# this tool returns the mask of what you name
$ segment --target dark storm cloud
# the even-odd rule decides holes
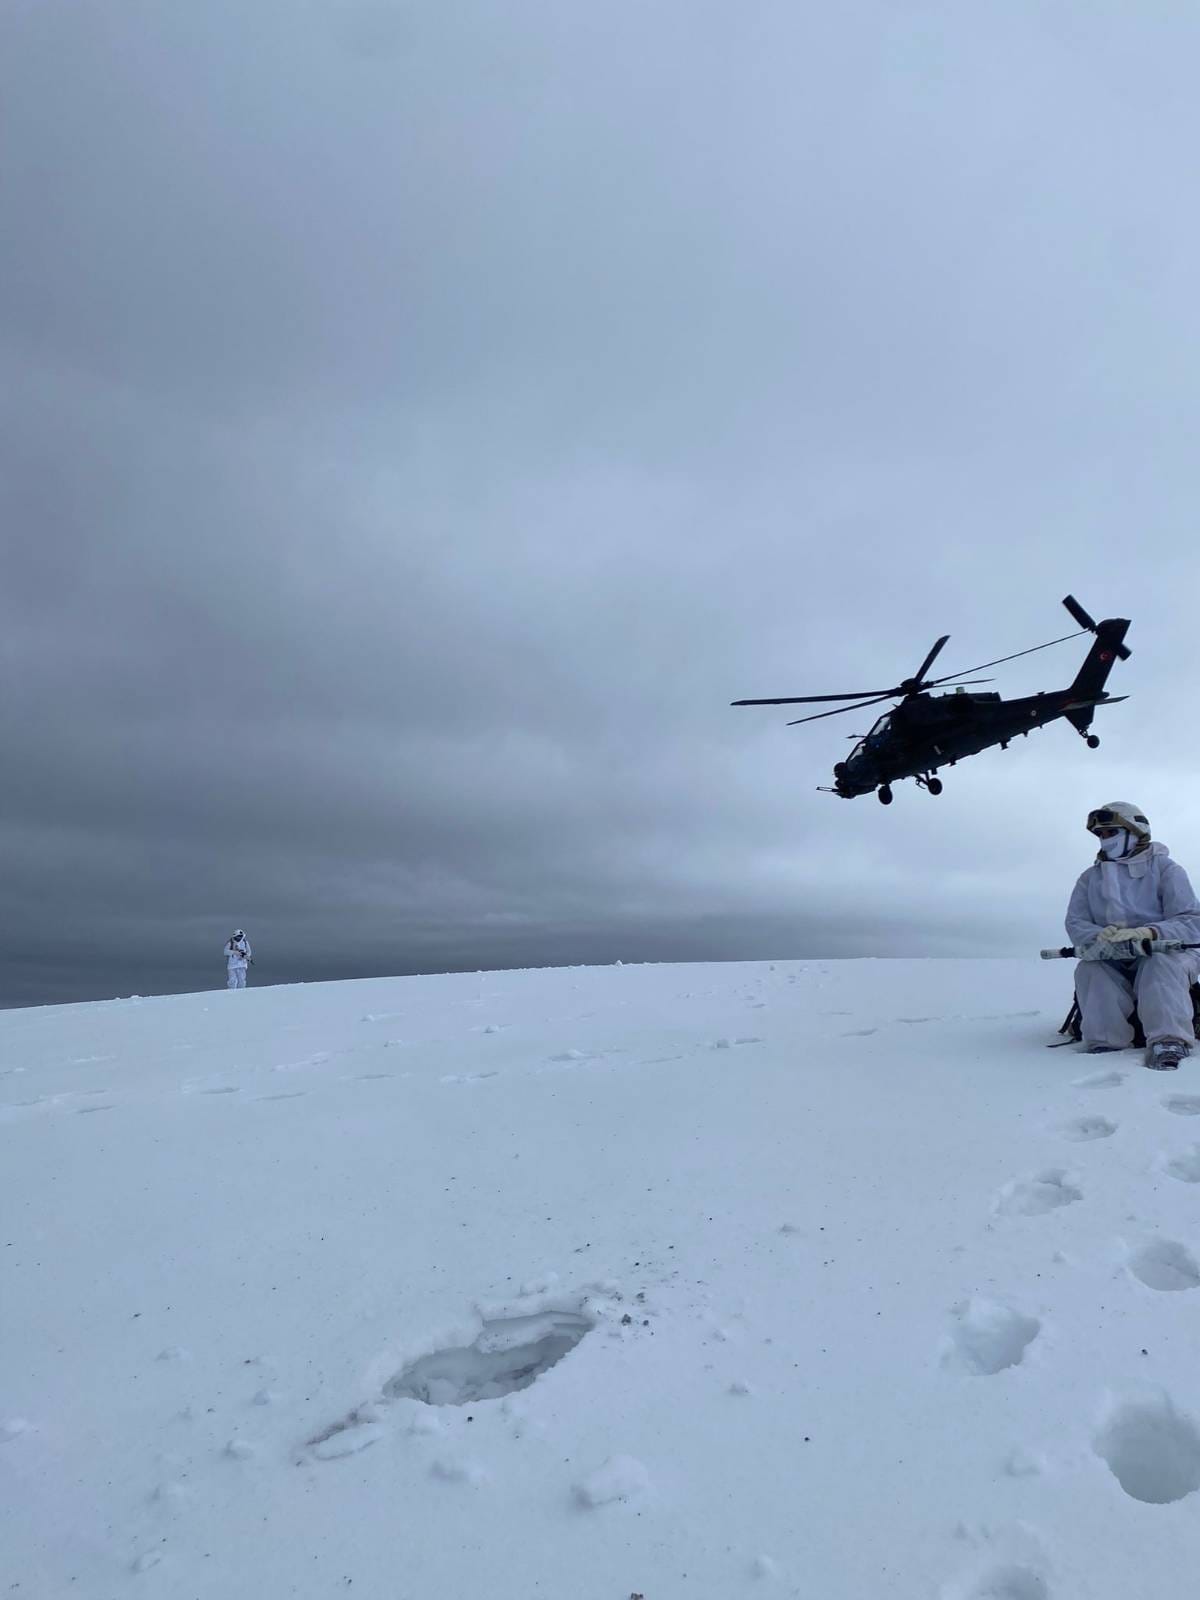
[[[1198,815],[1190,798],[1186,686],[1193,631],[1198,232],[1190,201],[1196,23],[1113,5],[967,12],[948,5],[565,7],[558,5],[51,8],[24,0],[0,19],[6,250],[0,253],[5,845],[11,920],[3,948],[8,1002],[204,985],[232,924],[257,934],[260,979],[578,960],[1017,951],[1055,938],[1069,877],[1087,858],[1079,818],[1099,798],[1136,797],[1186,862]],[[957,770],[941,802],[906,791],[892,811],[814,794],[862,715],[790,731],[775,711],[729,711],[732,697],[866,688],[898,681],[949,630],[948,671],[1069,630],[1056,601],[1071,588],[1097,613],[1134,616],[1129,706],[1106,713],[1099,757],[1061,728]],[[1077,645],[1007,668],[1011,694],[1070,680]]]

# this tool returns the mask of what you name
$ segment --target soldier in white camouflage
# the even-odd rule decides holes
[[[1153,952],[1154,941],[1200,942],[1200,907],[1185,870],[1171,858],[1165,845],[1151,839],[1150,824],[1140,807],[1119,800],[1090,812],[1086,825],[1100,846],[1096,861],[1079,877],[1071,897],[1065,924],[1073,945],[1083,953],[1076,974],[1076,990],[1082,1015],[1082,1042],[1085,1050],[1095,1054],[1124,1049],[1134,1041],[1132,1018],[1135,1008],[1147,1041],[1145,1064],[1158,1070],[1173,1070],[1191,1051],[1194,1040],[1191,984],[1199,965],[1194,952]]]

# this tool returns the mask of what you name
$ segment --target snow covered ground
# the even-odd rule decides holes
[[[1043,1048],[1067,1007],[1070,968],[1031,961],[732,964],[507,972],[266,989],[0,1013],[0,1518],[0,1591],[26,1599],[243,1600],[356,1595],[368,1600],[681,1600],[776,1594],[831,1600],[1123,1600],[1193,1593],[1200,1537],[1200,1068],[1151,1075],[1134,1053],[1100,1060]]]

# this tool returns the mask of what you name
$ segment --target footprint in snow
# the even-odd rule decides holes
[[[1179,1181],[1190,1183],[1200,1183],[1200,1145],[1194,1145],[1190,1151],[1171,1158],[1163,1158],[1163,1169],[1172,1177]]]
[[[1176,1094],[1165,1097],[1162,1103],[1168,1111],[1178,1115],[1193,1116],[1200,1115],[1200,1096]]]
[[[1150,1288],[1159,1291],[1186,1291],[1200,1287],[1200,1267],[1184,1244],[1159,1238],[1131,1252],[1128,1261],[1129,1269],[1138,1280]]]
[[[80,1107],[76,1108],[76,1115],[92,1114],[99,1112],[103,1112],[114,1108],[114,1104],[108,1103],[97,1105]]]
[[[0,1123],[16,1122],[49,1110],[60,1102],[62,1096],[50,1095],[0,1106]]]
[[[587,1054],[574,1048],[547,1058],[546,1062],[532,1069],[538,1073],[544,1073],[573,1070],[600,1058],[595,1054]]]
[[[398,1400],[421,1402],[408,1426],[411,1433],[432,1434],[444,1431],[434,1408],[474,1405],[483,1400],[508,1399],[526,1389],[571,1353],[596,1324],[583,1296],[577,1302],[579,1310],[564,1309],[557,1300],[547,1309],[485,1319],[472,1345],[435,1350],[414,1359],[385,1382],[380,1399],[358,1407],[305,1442],[307,1448],[323,1460],[351,1453],[375,1441],[383,1431],[378,1425],[387,1414],[387,1405]],[[553,1286],[553,1277],[521,1290],[528,1303],[536,1304]],[[458,1473],[447,1470],[442,1476],[455,1477]]]
[[[299,1061],[274,1065],[271,1070],[275,1072],[290,1072],[308,1069],[326,1064],[330,1059],[329,1053],[321,1052]]]
[[[567,1356],[595,1325],[594,1318],[581,1309],[577,1311],[555,1310],[484,1320],[479,1334],[471,1346],[435,1350],[410,1362],[384,1384],[384,1395],[387,1400],[412,1399],[429,1406],[464,1405],[514,1394],[527,1388]]]
[[[843,1037],[869,1037],[878,1033],[879,1029],[876,1027],[862,1029],[850,1030],[840,1035]]]
[[[1059,1125],[1051,1130],[1063,1139],[1073,1142],[1084,1142],[1111,1137],[1118,1130],[1116,1124],[1101,1116],[1083,1116]]]
[[[1200,1433],[1192,1419],[1177,1410],[1166,1392],[1153,1397],[1124,1402],[1110,1401],[1108,1411],[1093,1441],[1093,1449],[1104,1459],[1125,1492],[1133,1499],[1156,1505],[1178,1501],[1200,1488]]]
[[[268,1101],[278,1101],[304,1097],[309,1091],[299,1090],[297,1091],[284,1091],[256,1097],[261,1100]]]
[[[991,1567],[971,1581],[951,1585],[942,1591],[943,1600],[1051,1600],[1051,1592],[1043,1578],[1033,1569],[1026,1566],[1006,1565]]]
[[[386,1072],[371,1072],[356,1075],[356,1081],[383,1081],[393,1078],[394,1074]]]
[[[582,1508],[595,1509],[612,1503],[638,1501],[644,1498],[650,1487],[649,1475],[644,1465],[635,1458],[623,1455],[617,1455],[608,1459],[602,1466],[574,1485],[573,1491],[576,1504]]]
[[[1009,1307],[985,1298],[976,1298],[957,1308],[954,1314],[954,1323],[943,1349],[942,1364],[946,1369],[961,1371],[975,1376],[993,1375],[1021,1364],[1026,1350],[1040,1332],[1041,1324],[1037,1318],[1026,1316]]]
[[[997,1195],[993,1205],[994,1212],[999,1215],[1016,1216],[1041,1215],[1083,1199],[1082,1191],[1069,1182],[1063,1169],[1051,1169],[1026,1179],[1013,1181],[1003,1186]]]
[[[1091,1074],[1073,1080],[1072,1086],[1078,1088],[1089,1089],[1110,1088],[1117,1087],[1123,1082],[1128,1074],[1115,1070]]]

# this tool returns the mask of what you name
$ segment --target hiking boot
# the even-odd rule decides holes
[[[1152,1042],[1147,1048],[1145,1065],[1152,1070],[1176,1070],[1182,1060],[1190,1053],[1188,1045],[1182,1041],[1168,1038]]]
[[[1108,1044],[1098,1043],[1085,1046],[1083,1053],[1094,1055],[1109,1053],[1121,1053],[1121,1047],[1113,1046]]]

